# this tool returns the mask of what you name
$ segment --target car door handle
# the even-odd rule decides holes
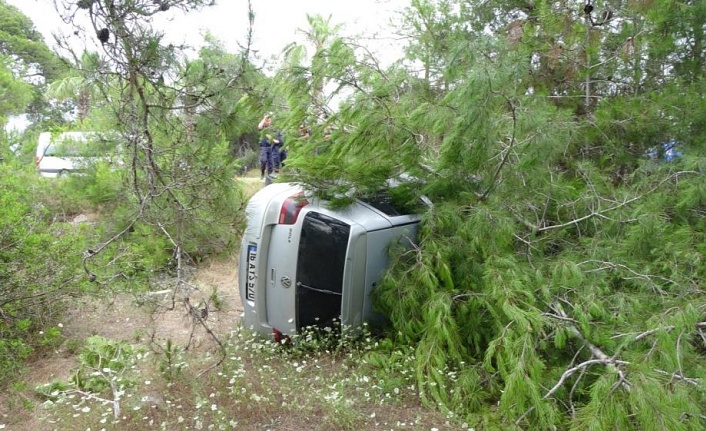
[[[275,272],[275,268],[271,268],[271,274],[270,283],[272,287],[275,287],[275,278],[276,274]]]

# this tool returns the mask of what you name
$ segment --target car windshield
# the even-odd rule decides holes
[[[424,210],[425,206],[424,200],[418,197],[413,196],[405,190],[401,188],[383,191],[369,196],[360,197],[360,200],[388,216],[394,216],[418,214]]]
[[[350,231],[350,226],[337,219],[313,211],[308,213],[303,221],[299,245],[299,257],[297,263],[297,326],[301,328],[309,326],[318,326],[323,327],[333,325],[333,320],[339,318],[341,311],[340,307],[343,284],[343,277]]]
[[[44,152],[44,156],[65,157],[100,157],[114,152],[117,145],[116,141],[104,137],[99,135],[79,135],[78,137],[74,136],[61,136],[54,141],[50,143]]]

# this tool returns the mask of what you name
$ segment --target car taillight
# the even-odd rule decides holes
[[[281,208],[279,219],[279,224],[295,224],[301,209],[309,203],[305,198],[303,193],[298,193],[287,198],[284,202]]]

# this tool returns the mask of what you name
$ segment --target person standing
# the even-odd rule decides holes
[[[258,125],[258,130],[261,131],[260,142],[260,156],[259,158],[261,175],[261,179],[264,179],[266,171],[269,178],[272,174],[274,169],[273,162],[273,142],[274,140],[272,136],[271,125],[271,118],[270,114],[266,114]]]
[[[272,150],[273,167],[275,173],[279,173],[280,168],[282,160],[281,156],[281,152],[284,144],[284,139],[282,135],[281,131],[278,131],[275,138],[273,139]]]

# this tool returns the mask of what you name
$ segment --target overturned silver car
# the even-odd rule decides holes
[[[388,248],[393,242],[400,241],[409,247],[415,242],[421,216],[395,207],[388,198],[379,195],[368,200],[356,200],[353,204],[341,209],[330,209],[328,202],[308,195],[301,186],[289,183],[274,183],[263,188],[252,197],[247,206],[247,227],[242,239],[239,268],[239,289],[244,309],[243,324],[264,335],[272,334],[276,340],[293,335],[304,328],[313,327],[327,328],[337,323],[355,328],[364,322],[381,323],[382,317],[373,312],[370,295],[389,263]]]

